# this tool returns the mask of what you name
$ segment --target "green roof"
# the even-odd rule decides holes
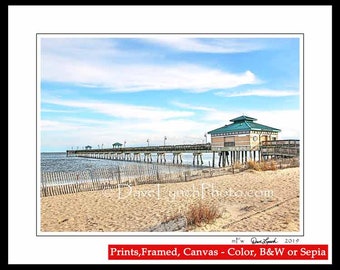
[[[232,122],[238,122],[249,121],[253,122],[251,121],[257,121],[257,119],[250,117],[242,115],[242,116],[229,120]]]
[[[278,132],[282,130],[264,125],[258,123],[254,123],[257,119],[243,115],[239,117],[229,120],[234,123],[221,127],[208,132],[208,134],[213,134],[228,133],[232,132],[249,131],[261,131],[274,132]]]
[[[122,146],[122,144],[118,142],[113,143],[115,144],[111,144],[114,146]]]

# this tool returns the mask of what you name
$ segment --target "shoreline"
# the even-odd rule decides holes
[[[127,185],[121,188],[74,193],[40,198],[41,220],[41,232],[146,232],[163,222],[186,214],[190,208],[201,203],[210,207],[216,207],[220,213],[220,217],[207,224],[186,228],[188,232],[287,232],[299,232],[300,168],[296,167],[270,171],[260,171],[248,170],[235,174],[229,174],[183,182],[160,184],[147,184],[132,186]]]

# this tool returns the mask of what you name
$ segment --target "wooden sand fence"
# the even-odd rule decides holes
[[[40,193],[42,197],[66,194],[87,191],[91,191],[117,188],[120,184],[121,186],[146,184],[165,183],[172,183],[177,182],[190,181],[199,177],[199,169],[194,168],[187,166],[162,165],[154,164],[126,164],[128,165],[123,165],[106,168],[76,172],[45,172],[41,173],[41,182]]]
[[[90,191],[110,189],[127,186],[131,186],[145,184],[156,184],[192,181],[197,179],[208,178],[216,176],[238,173],[249,168],[245,165],[239,167],[233,166],[219,168],[203,167],[192,167],[184,165],[176,165],[170,164],[166,165],[152,164],[144,164],[131,164],[119,165],[108,168],[75,172],[43,172],[41,175],[40,196],[42,197],[67,194],[86,191]],[[299,166],[299,160],[295,158],[293,159],[275,159],[266,161],[269,165],[272,161],[276,169],[280,169]]]

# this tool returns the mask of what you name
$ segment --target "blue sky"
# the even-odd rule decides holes
[[[208,131],[230,123],[229,120],[244,114],[257,119],[259,123],[281,129],[279,139],[299,139],[302,135],[301,121],[302,117],[301,98],[302,100],[300,36],[246,36],[210,35],[192,36],[188,35],[92,36],[69,35],[65,36],[51,35],[42,35],[38,37],[39,43],[38,57],[39,103],[39,124],[41,152],[65,151],[69,149],[82,149],[88,144],[94,148],[109,147],[115,142],[126,143],[126,146],[146,146],[149,139],[149,145],[162,145],[166,136],[166,144],[188,144],[205,142],[205,135]]]

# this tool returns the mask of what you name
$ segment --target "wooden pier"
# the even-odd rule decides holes
[[[167,163],[166,154],[170,153],[173,155],[172,162],[174,164],[183,164],[182,153],[193,153],[193,165],[203,165],[203,159],[202,157],[203,153],[211,153],[211,146],[208,142],[207,144],[196,144],[176,145],[158,146],[136,147],[117,147],[101,149],[72,150],[67,150],[67,156],[72,156],[92,158],[107,159],[127,161],[144,162],[153,162],[152,155],[153,154],[157,156],[155,161],[158,163]]]
[[[143,162],[150,163],[154,162],[162,164],[168,163],[179,164],[183,164],[182,153],[192,153],[193,157],[192,162],[193,167],[203,165],[203,153],[212,153],[212,160],[211,167],[215,167],[215,157],[218,156],[218,167],[225,167],[237,163],[245,163],[249,160],[259,161],[263,159],[276,158],[299,157],[299,140],[275,140],[273,141],[263,141],[258,147],[240,146],[231,146],[227,145],[223,147],[213,147],[210,143],[202,144],[169,145],[163,146],[129,147],[118,147],[99,149],[67,150],[67,156],[72,156],[88,158],[92,158],[124,161]],[[166,154],[170,154],[172,154],[172,160],[166,160]],[[155,159],[152,158],[154,155]]]
[[[300,151],[300,141],[298,140],[278,140],[274,141],[266,141],[262,142],[260,147],[261,149],[261,154],[264,158],[273,157],[299,157]]]

